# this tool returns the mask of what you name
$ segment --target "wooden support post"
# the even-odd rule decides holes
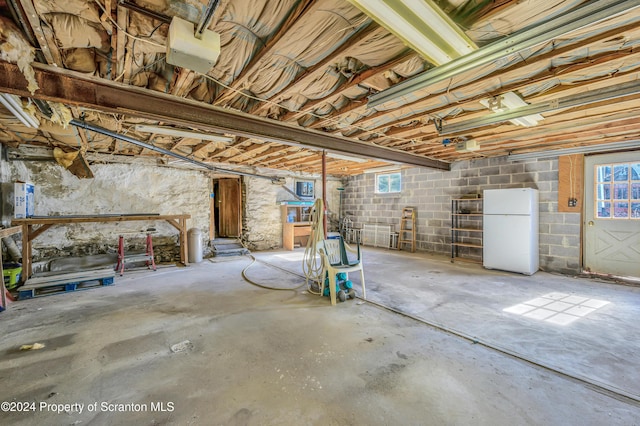
[[[324,239],[328,238],[327,237],[327,207],[326,186],[327,182],[326,175],[326,150],[323,150],[322,157],[322,197],[324,209],[323,222],[324,235]]]

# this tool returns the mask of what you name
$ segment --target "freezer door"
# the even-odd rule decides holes
[[[530,216],[520,215],[486,215],[482,218],[484,222],[483,243],[483,266],[490,269],[497,269],[531,275],[538,270],[539,259],[537,229]]]
[[[538,209],[538,204],[537,200],[538,194],[536,189],[526,188],[515,188],[511,189],[505,189],[485,190],[483,193],[483,208],[484,214],[500,214],[527,215]]]

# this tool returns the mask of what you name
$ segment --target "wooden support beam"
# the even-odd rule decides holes
[[[47,61],[48,64],[60,67],[63,66],[61,54],[57,46],[53,32],[48,26],[42,26],[37,12],[31,0],[20,0],[19,2],[22,7],[40,46],[42,53]]]
[[[127,59],[131,56],[126,54],[127,50],[127,38],[125,32],[128,26],[129,18],[129,10],[121,6],[117,6],[117,21],[118,27],[122,29],[117,31],[116,67],[116,74],[113,80],[121,80],[128,84],[130,77],[130,71],[126,72],[125,67],[127,63]],[[129,64],[130,66],[130,59]]]
[[[274,154],[280,153],[285,155],[290,150],[294,148],[289,146],[278,145],[270,148],[267,150],[245,161],[245,163],[250,165],[258,162],[263,159],[268,157]]]
[[[232,157],[226,159],[227,162],[239,162],[245,160],[247,155],[251,155],[252,152],[262,149],[268,149],[273,143],[260,144],[256,143],[249,146],[242,152]]]

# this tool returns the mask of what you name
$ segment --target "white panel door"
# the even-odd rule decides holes
[[[585,211],[583,227],[584,237],[584,267],[586,271],[617,276],[640,277],[640,153],[628,152],[585,157]]]

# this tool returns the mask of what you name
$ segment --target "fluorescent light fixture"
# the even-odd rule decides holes
[[[508,92],[498,96],[488,99],[480,100],[480,103],[487,108],[497,113],[499,113],[529,105],[521,98],[513,92]],[[538,122],[544,119],[543,115],[537,114],[520,117],[509,120],[512,124],[528,127],[534,126],[538,124]]]
[[[188,131],[167,127],[144,125],[136,125],[134,129],[138,132],[147,133],[152,133],[170,136],[189,138],[211,141],[229,143],[233,141],[233,137],[219,135],[207,134],[196,132]]]
[[[440,65],[476,50],[476,46],[454,22],[431,0],[348,0],[382,26],[397,36],[418,53],[432,62],[436,65]]]
[[[427,90],[422,93],[417,92],[431,85],[524,50],[560,37],[571,32],[597,23],[640,7],[640,3],[636,0],[600,0],[586,3],[581,7],[569,12],[556,16],[541,24],[518,31],[513,34],[451,61],[447,63],[424,72],[371,96],[368,103],[368,107],[374,107],[391,101],[396,102],[398,98],[411,95],[408,101],[413,102],[422,99],[430,94]],[[364,0],[356,3],[369,3],[369,0]]]
[[[359,163],[363,163],[368,161],[367,159],[356,157],[340,154],[329,152],[328,152],[326,156],[335,159],[350,161]]]
[[[640,93],[640,85],[637,80],[634,80],[623,83],[617,84],[604,88],[577,94],[535,104],[525,104],[502,112],[464,121],[436,126],[440,135],[454,134],[499,123],[536,115],[542,113],[591,104],[604,101],[609,101],[626,96]]]
[[[38,128],[40,124],[37,118],[30,113],[24,110],[21,101],[19,97],[15,95],[3,93],[0,93],[0,102],[20,121],[26,126],[30,128]]]
[[[530,152],[519,154],[510,154],[506,157],[508,161],[521,161],[532,160],[540,158],[546,158],[585,153],[598,153],[636,149],[640,149],[640,140],[632,140],[623,142],[602,144],[553,150],[549,150]]]
[[[400,172],[401,168],[398,166],[393,165],[391,166],[386,166],[373,168],[364,170],[363,173],[372,173],[393,172]]]

